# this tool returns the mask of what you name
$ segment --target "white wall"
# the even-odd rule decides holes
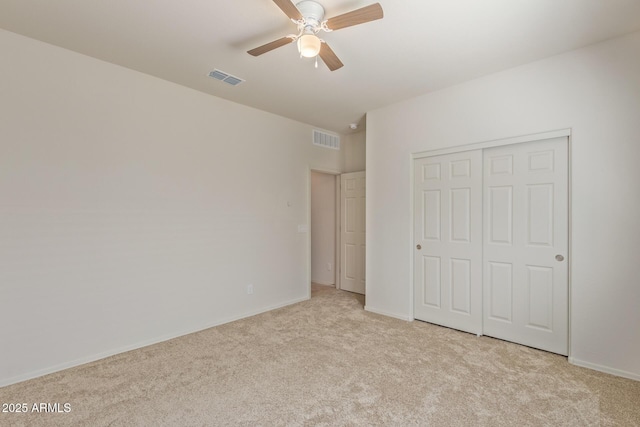
[[[365,171],[366,167],[366,131],[361,131],[356,133],[345,135],[341,141],[341,151],[343,152],[342,163],[342,172],[345,173]]]
[[[640,32],[631,35],[499,73],[367,113],[367,309],[407,318],[412,316],[410,258],[412,253],[410,214],[410,153],[566,128],[572,128],[572,171],[571,308],[570,361],[640,380],[640,279],[638,268],[640,249],[640,166]]]
[[[168,82],[0,30],[0,326],[0,385],[9,383],[308,298],[308,234],[298,234],[296,225],[307,223],[308,168],[340,170],[340,152],[311,146],[311,127],[172,84]],[[254,295],[246,295],[247,284],[255,286]],[[250,81],[235,89],[250,90]]]
[[[324,173],[312,172],[311,177],[311,282],[326,285],[335,285],[336,239],[336,176]]]

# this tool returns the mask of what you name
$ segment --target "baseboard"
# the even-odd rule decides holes
[[[605,373],[634,380],[640,381],[640,374],[625,371],[597,364],[592,363],[569,357],[568,362],[574,365],[591,369]]]
[[[414,319],[408,316],[392,313],[382,310],[366,305],[365,305],[364,309],[366,311],[386,316],[406,321],[413,321]]]
[[[228,323],[257,315],[266,312],[308,300],[310,296],[306,296],[282,303],[262,308],[258,310],[245,313],[244,314],[223,319],[192,330],[186,330],[143,341],[130,345],[103,352],[60,364],[8,378],[0,379],[0,387],[7,386],[71,368],[96,361],[119,354],[159,343]]]

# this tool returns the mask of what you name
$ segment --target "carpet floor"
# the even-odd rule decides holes
[[[579,426],[640,426],[640,382],[625,379],[570,365],[564,357],[486,337],[476,336],[421,322],[405,322],[364,311],[360,296],[326,287],[314,286],[311,300],[0,389],[0,403],[28,403],[28,413],[0,413],[0,426],[315,426]],[[58,402],[60,412],[34,412],[32,405],[39,402]],[[69,403],[70,412],[64,412],[64,404]]]

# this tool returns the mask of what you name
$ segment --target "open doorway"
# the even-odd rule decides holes
[[[311,239],[311,293],[312,297],[320,292],[335,289],[337,284],[336,266],[338,258],[337,250],[338,228],[338,191],[337,184],[339,176],[334,174],[315,171],[311,171],[310,225]]]
[[[311,298],[346,290],[363,308],[365,303],[364,286],[364,240],[360,242],[363,250],[355,252],[349,249],[360,245],[353,244],[351,233],[345,233],[350,226],[363,223],[357,227],[364,231],[364,218],[358,219],[359,215],[364,217],[364,193],[358,198],[353,198],[352,180],[355,187],[363,186],[364,173],[350,173],[339,175],[335,173],[311,170],[310,175],[310,276]],[[352,198],[360,203],[348,203]],[[348,201],[342,201],[347,196]],[[359,252],[363,256],[356,256]],[[352,217],[351,221],[345,220]]]

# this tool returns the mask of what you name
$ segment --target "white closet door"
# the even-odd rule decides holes
[[[484,298],[484,334],[564,355],[568,354],[568,270],[567,266],[568,236],[568,142],[566,137],[549,140],[504,146],[484,150],[484,244],[483,248]]]
[[[414,318],[477,334],[481,333],[482,327],[482,150],[471,151],[414,160]]]
[[[365,172],[354,172],[341,175],[341,244],[340,289],[365,295],[365,264],[366,242],[365,212],[366,188],[366,177]]]

